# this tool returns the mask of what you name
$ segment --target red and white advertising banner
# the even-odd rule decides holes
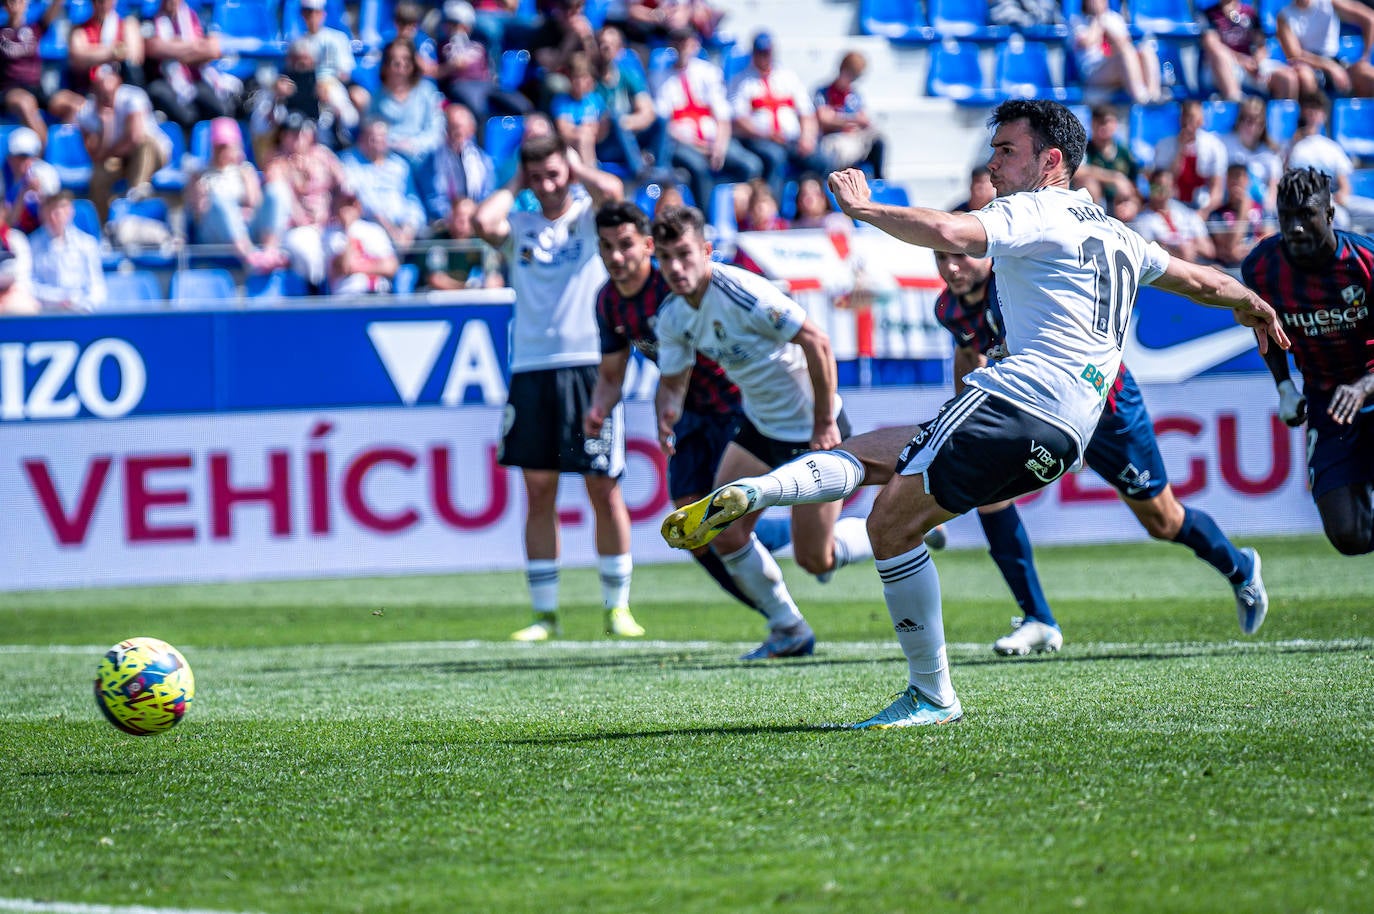
[[[518,474],[495,464],[501,408],[430,406],[159,417],[0,426],[0,590],[323,576],[474,571],[523,568],[523,494]],[[1307,494],[1301,432],[1285,428],[1275,415],[1271,384],[1264,376],[1235,376],[1144,388],[1173,483],[1184,502],[1211,512],[1226,532],[1238,535],[1320,532],[1320,522]],[[1142,540],[1146,536],[1104,481],[1087,470],[1025,500],[1022,514],[1037,544]],[[684,559],[663,544],[657,531],[668,502],[649,402],[628,403],[629,452],[624,494],[634,519],[633,555],[642,563]],[[857,432],[932,418],[946,394],[934,387],[845,392],[846,408]],[[580,566],[594,562],[592,515],[578,476],[566,477],[560,497],[565,565]],[[977,520],[962,517],[950,527],[951,546],[982,546]],[[869,500],[860,497],[846,510],[861,514]]]

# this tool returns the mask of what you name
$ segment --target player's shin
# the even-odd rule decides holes
[[[762,476],[741,480],[758,488],[760,493],[758,508],[777,505],[787,506],[838,501],[853,493],[863,483],[865,471],[862,463],[854,456],[842,450],[810,452],[777,468]]]
[[[909,682],[929,700],[941,706],[948,706],[957,699],[950,678],[943,628],[940,587],[938,574],[926,547],[922,544],[900,555],[875,562],[884,586],[884,595],[897,637],[909,666]]]
[[[804,621],[783,580],[781,569],[768,551],[764,548],[752,533],[748,544],[736,552],[721,556],[723,563],[740,589],[767,618],[770,631],[789,628]]]

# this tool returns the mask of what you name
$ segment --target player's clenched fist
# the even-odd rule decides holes
[[[829,186],[843,212],[852,216],[852,210],[863,205],[871,200],[871,191],[865,174],[858,169],[851,168],[840,171],[832,172],[829,178]]]

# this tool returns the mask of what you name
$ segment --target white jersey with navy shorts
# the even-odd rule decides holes
[[[672,376],[692,368],[698,351],[721,366],[741,392],[745,417],[765,436],[783,442],[809,442],[814,430],[814,392],[804,350],[792,341],[806,320],[806,312],[766,279],[741,268],[713,263],[708,287],[698,308],[693,308],[680,294],[669,297],[660,308],[655,328],[660,344],[658,363],[661,373]],[[833,410],[838,417],[841,405],[837,394]]]
[[[599,364],[601,356],[600,338],[595,316],[596,294],[609,277],[599,256],[595,220],[595,207],[589,195],[574,195],[567,213],[551,221],[538,212],[513,212],[509,215],[510,235],[502,249],[509,265],[510,284],[516,296],[512,342],[512,372]]]
[[[1151,283],[1166,271],[1171,255],[1104,212],[1086,191],[1052,187],[1000,197],[972,215],[982,223],[988,238],[987,254],[994,262],[998,302],[1004,323],[1007,356],[969,374],[965,383],[1008,401],[1071,433],[1077,441],[1080,457],[1096,426],[1107,394],[1119,370],[1126,329],[1139,285]]]

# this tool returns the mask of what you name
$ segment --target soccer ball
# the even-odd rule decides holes
[[[184,656],[172,646],[155,638],[137,637],[122,641],[111,648],[100,662],[94,684],[95,699],[103,714],[116,728],[133,735],[151,735],[168,730],[183,718],[194,696],[194,676]]]

